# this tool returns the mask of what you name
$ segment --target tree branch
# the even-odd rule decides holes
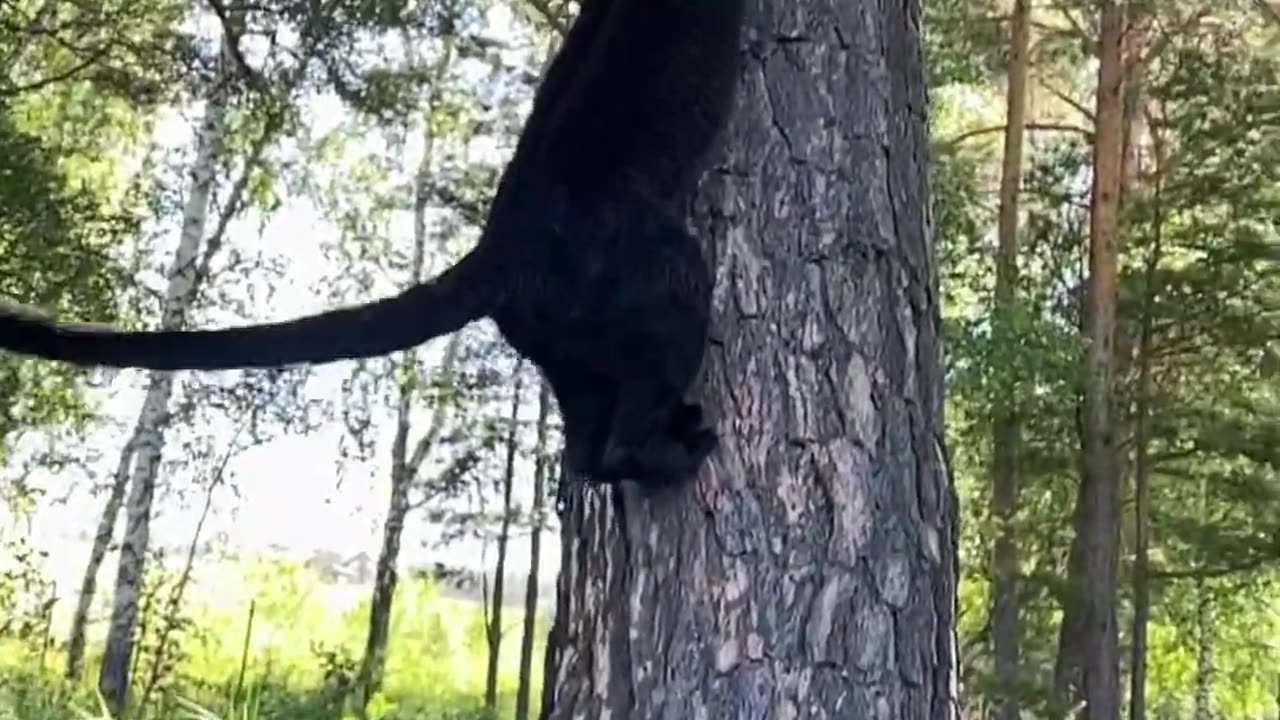
[[[25,93],[38,91],[44,88],[70,79],[96,63],[107,54],[111,46],[107,43],[98,48],[85,59],[66,70],[25,84],[0,87],[0,98],[7,97],[14,97]]]
[[[1274,3],[1267,0],[1253,0],[1256,7],[1272,22],[1280,27],[1280,3]]]
[[[1006,125],[1001,124],[974,129],[964,132],[952,137],[938,142],[939,147],[949,148],[976,137],[1005,131]],[[1064,132],[1080,134],[1087,139],[1092,139],[1092,131],[1079,126],[1063,123],[1027,123],[1024,128],[1029,131],[1052,132]]]
[[[568,30],[568,23],[564,16],[568,0],[562,0],[557,8],[552,8],[552,0],[526,0],[527,4],[537,11],[543,18],[559,35],[564,36]]]
[[[254,90],[261,90],[266,87],[266,82],[260,73],[249,64],[244,56],[240,46],[243,35],[243,17],[234,18],[221,0],[206,0],[212,11],[217,16],[222,27],[224,44],[236,67],[239,75],[245,79]]]
[[[1057,98],[1075,110],[1092,123],[1096,121],[1093,112],[1088,108],[1077,101],[1066,93],[1052,86],[1043,78],[1039,78],[1038,81],[1041,86]]]

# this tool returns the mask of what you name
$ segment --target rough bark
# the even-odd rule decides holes
[[[1019,378],[1011,375],[1000,388],[992,404],[993,446],[991,508],[993,523],[991,626],[996,686],[996,717],[1002,720],[1015,720],[1019,717],[1018,682],[1019,649],[1018,550],[1015,520],[1018,507],[1018,459],[1021,431],[1017,409],[1019,405]],[[1012,348],[1017,342],[1014,316],[1017,304],[1019,203],[1021,184],[1031,11],[1029,0],[1014,0],[1011,18],[1005,136],[999,197],[997,266],[994,305],[1001,346]],[[1006,373],[1016,372],[1020,364],[1015,363]]]
[[[1060,711],[1075,701],[1083,701],[1083,718],[1114,720],[1119,712],[1119,678],[1116,609],[1120,490],[1114,426],[1114,351],[1116,298],[1118,210],[1123,171],[1124,70],[1121,56],[1126,9],[1123,1],[1101,0],[1098,75],[1089,252],[1089,276],[1085,310],[1084,355],[1085,377],[1081,419],[1082,471],[1075,515],[1075,537],[1068,572],[1069,589],[1059,641],[1059,657],[1055,677]]]
[[[754,5],[744,41],[743,84],[723,148],[692,204],[692,221],[716,268],[715,343],[708,354],[703,397],[717,422],[722,444],[693,485],[647,501],[632,487],[566,486],[557,615],[549,641],[544,718],[894,718],[934,720],[956,716],[954,637],[956,562],[954,502],[943,446],[937,274],[927,207],[925,100],[918,2],[872,4],[814,0],[761,0]]]
[[[515,368],[512,399],[506,443],[505,465],[502,486],[503,505],[498,537],[492,596],[486,631],[488,649],[484,701],[486,709],[492,712],[496,709],[498,669],[503,633],[502,619],[505,591],[506,562],[510,533],[515,462],[518,446],[518,418],[523,387],[524,361],[518,361]]]
[[[132,452],[132,471],[127,504],[125,533],[121,548],[109,629],[98,686],[114,716],[120,716],[127,701],[131,661],[138,618],[138,606],[149,543],[151,507],[164,445],[174,381],[173,372],[152,372],[134,435],[126,445],[125,453]],[[228,82],[216,82],[207,102],[205,115],[196,131],[196,152],[184,209],[179,241],[168,275],[160,325],[164,330],[183,327],[190,307],[204,278],[199,261],[217,168],[223,148]],[[230,73],[232,60],[224,42],[221,72]]]
[[[540,384],[538,418],[536,428],[535,450],[534,485],[531,511],[532,527],[530,542],[530,565],[526,583],[518,685],[514,720],[527,720],[529,714],[532,676],[533,649],[539,587],[539,572],[541,557],[541,537],[545,526],[545,504],[546,480],[548,472],[547,435],[551,398],[549,385],[545,381]]]

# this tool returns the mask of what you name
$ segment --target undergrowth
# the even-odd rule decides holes
[[[325,584],[311,570],[277,561],[258,561],[250,567],[222,568],[222,573],[201,572],[202,580],[190,588],[175,621],[172,611],[145,616],[133,671],[128,720],[199,718],[203,720],[342,720],[355,717],[348,693],[363,649],[368,617],[368,587]],[[477,720],[485,717],[482,701],[486,655],[483,616],[478,604],[441,597],[431,581],[405,578],[398,589],[391,625],[385,681],[368,706],[368,720]],[[107,717],[95,688],[100,658],[90,655],[80,679],[64,678],[65,654],[55,638],[66,629],[65,619],[54,615],[42,637],[0,637],[0,720],[78,720]],[[498,717],[512,717],[518,674],[519,644],[523,613],[509,606],[504,613],[504,642],[500,660]],[[541,644],[546,628],[539,618],[531,684],[535,704],[541,688]],[[102,627],[95,627],[89,647],[101,647]],[[105,617],[105,602],[94,617]]]

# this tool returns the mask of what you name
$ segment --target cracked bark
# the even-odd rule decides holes
[[[726,140],[691,207],[692,225],[705,242],[717,274],[714,335],[722,340],[708,355],[702,398],[717,420],[722,443],[695,484],[670,496],[641,500],[632,488],[567,488],[562,509],[562,563],[555,624],[549,637],[543,718],[954,718],[955,507],[942,444],[942,388],[938,340],[937,275],[927,208],[925,107],[917,1],[879,5],[816,0],[789,3],[760,1],[744,35],[743,82]]]

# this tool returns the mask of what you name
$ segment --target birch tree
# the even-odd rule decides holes
[[[308,18],[306,7],[210,4],[221,30],[211,76],[205,83],[203,116],[195,132],[195,151],[185,195],[178,245],[169,267],[160,310],[160,327],[168,329],[185,325],[218,260],[230,223],[246,206],[268,147],[293,123],[297,93],[314,81],[318,64],[329,87],[357,111],[377,116],[394,108],[399,96],[385,87],[398,88],[414,76],[378,69],[370,73],[352,64],[353,47],[362,41],[361,33],[401,29],[422,24],[411,6],[373,16],[340,3],[326,10],[332,14]],[[150,531],[149,526],[167,428],[173,423],[174,373],[150,373],[141,411],[130,438],[125,444],[96,535],[71,632],[68,673],[76,675],[82,662],[87,614],[94,595],[97,574],[127,492],[127,517],[99,686],[114,713],[122,712],[127,697],[140,591]],[[250,63],[244,46],[250,33],[271,38],[259,64]],[[294,46],[285,51],[276,41],[278,27],[301,17]],[[234,171],[220,187],[219,172]],[[221,188],[226,193],[214,204],[215,192]],[[247,103],[252,112],[239,114]],[[235,157],[228,150],[234,139]]]
[[[381,686],[385,665],[392,608],[398,580],[396,570],[406,518],[415,504],[412,492],[422,470],[445,430],[450,403],[447,392],[423,393],[418,378],[423,372],[418,351],[411,350],[404,353],[395,373],[400,379],[391,448],[391,475],[387,514],[383,523],[382,541],[377,561],[365,645],[355,684],[358,705],[362,713]],[[441,255],[440,248],[433,248],[427,218],[433,177],[439,165],[435,150],[442,129],[436,114],[442,111],[442,89],[454,60],[454,35],[442,37],[437,58],[433,61],[432,80],[426,103],[422,155],[413,183],[413,239],[409,285],[420,281],[427,267],[427,258]],[[436,384],[448,386],[457,362],[461,333],[456,333],[449,338],[435,373]],[[413,404],[425,399],[431,404],[431,415],[421,435],[411,445]],[[452,5],[446,12],[453,13]]]
[[[92,586],[105,551],[105,540],[110,538],[126,484],[129,488],[124,536],[121,547],[109,626],[98,685],[113,714],[119,716],[125,708],[138,614],[138,605],[150,535],[150,516],[162,453],[175,372],[151,372],[135,429],[123,448],[115,480],[102,517],[95,542],[73,625],[72,644],[77,656],[82,654],[86,604],[92,600]],[[206,101],[204,116],[195,132],[195,157],[190,173],[177,248],[168,275],[160,321],[160,329],[181,329],[187,320],[187,313],[206,277],[201,271],[200,254],[205,245],[206,228],[218,163],[222,157],[234,60],[224,35],[218,66],[219,70]]]
[[[491,332],[485,337],[479,328],[467,328],[449,337],[438,360],[419,350],[405,352],[393,363],[377,360],[361,363],[348,380],[344,400],[348,426],[361,454],[373,451],[380,410],[376,398],[391,395],[390,489],[363,653],[356,675],[356,703],[362,712],[382,685],[390,643],[389,630],[398,579],[396,571],[403,537],[411,512],[426,508],[425,523],[446,522],[445,542],[487,520],[468,513],[451,513],[449,508],[469,484],[491,470],[497,433],[484,427],[485,408],[493,404],[492,392],[504,376],[492,368],[494,358],[505,350]],[[404,38],[413,65],[426,67],[428,79],[421,124],[422,156],[411,177],[413,241],[407,264],[413,282],[449,260],[457,246],[479,231],[485,200],[497,177],[497,167],[471,158],[473,140],[504,134],[512,103],[529,90],[526,83],[516,83],[513,96],[502,96],[501,84],[519,71],[500,55],[507,48],[486,39],[478,4],[452,1],[434,9],[441,35],[434,38]],[[344,224],[346,237],[339,251],[350,264],[341,291],[355,284],[366,294],[382,275],[400,271],[399,249],[367,226],[395,212],[400,186],[393,181],[397,151],[389,157],[368,158],[363,170],[379,191],[358,191],[365,199],[386,189],[387,201],[353,202],[351,184],[342,180],[326,191],[330,212]],[[486,77],[482,86],[468,85],[464,73],[476,59],[484,62]],[[419,421],[417,407],[424,406],[426,417]]]

